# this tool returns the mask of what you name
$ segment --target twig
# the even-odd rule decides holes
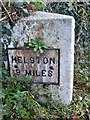
[[[7,19],[9,17],[4,16],[6,17],[1,18],[0,21],[1,22]]]
[[[1,22],[7,19],[9,17],[6,16],[2,18],[1,17],[0,22]],[[8,15],[12,16],[10,15],[15,15],[17,13],[15,12],[11,14]]]
[[[4,5],[2,1],[3,0],[0,0],[1,4],[6,12],[8,16],[11,21],[12,23],[13,21],[8,11]]]

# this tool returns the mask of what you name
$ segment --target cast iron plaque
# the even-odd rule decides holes
[[[59,84],[60,74],[60,50],[58,49],[45,49],[45,53],[41,54],[36,53],[38,52],[33,52],[33,50],[28,48],[24,49],[19,48],[17,49],[11,48],[6,49],[8,50],[8,64],[10,75],[11,76],[16,76],[18,77],[23,75],[28,76],[31,78],[33,77],[34,79],[34,83],[45,84],[53,84],[57,85]]]

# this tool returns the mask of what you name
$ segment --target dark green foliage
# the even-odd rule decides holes
[[[4,26],[3,28],[2,26],[2,30],[0,32],[2,32],[2,34],[8,34],[6,35],[11,36],[11,32],[10,29],[9,29]]]
[[[3,42],[6,46],[10,44],[11,42],[11,37],[10,39],[12,32],[10,31],[12,30],[8,28],[4,25],[3,24],[1,31],[0,29],[0,34],[1,32],[3,36],[4,34],[3,38]],[[4,36],[5,36],[5,37],[4,38]]]
[[[31,39],[28,45],[31,49],[32,47],[34,51],[35,52],[39,50],[41,54],[42,53],[43,53],[45,48],[47,48],[47,45],[44,43],[42,38],[37,38],[34,40],[35,39]]]
[[[48,95],[48,87],[39,87],[39,89],[40,91],[40,89],[44,91],[44,96],[47,100],[46,104],[39,101],[39,96],[38,92],[39,92],[38,90],[37,93],[31,94],[33,93],[32,89],[33,81],[29,78],[24,76],[18,79],[14,78],[11,78],[6,75],[7,74],[5,70],[4,69],[3,74],[4,76],[2,80],[2,84],[3,86],[2,91],[0,94],[0,98],[2,98],[2,102],[3,102],[2,106],[2,110],[3,118],[7,120],[22,120],[20,119],[30,120],[43,118],[47,120],[49,119],[49,120],[58,118],[63,120],[66,119],[71,119],[71,117],[75,115],[79,115],[80,118],[85,120],[86,118],[86,110],[88,110],[90,103],[84,98],[77,96],[76,95],[73,101],[72,101],[70,105],[66,106],[68,105],[62,104],[63,103],[59,100],[61,99],[54,101],[51,99],[51,95]]]
[[[49,117],[49,113],[48,115],[47,109],[42,106],[37,102],[35,97],[32,95],[31,91],[31,87],[33,83],[33,82],[30,78],[26,77],[24,77],[24,76],[18,79],[14,78],[12,78],[8,77],[6,72],[4,69],[3,71],[2,88],[2,92],[0,94],[0,98],[2,98],[3,105],[2,106],[2,112],[4,119],[10,119],[8,120],[16,119],[21,120],[19,119],[24,119],[28,120],[36,118],[44,118],[48,119]]]
[[[63,104],[59,101],[54,102],[49,106],[52,113],[53,113],[53,117],[55,115],[60,116],[58,117],[63,119],[62,120],[66,119],[65,118],[69,119],[73,117],[71,116],[77,116],[78,115],[81,119],[85,119],[86,115],[86,113],[85,113],[87,108],[89,108],[89,104],[88,104],[87,100],[83,99],[84,100],[80,100],[80,98],[75,99],[77,98],[75,98],[71,103],[71,104],[67,106],[68,105]]]

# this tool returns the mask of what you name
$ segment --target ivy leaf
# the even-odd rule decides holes
[[[11,33],[10,29],[9,29],[5,27],[3,27],[1,32],[3,33],[1,34],[8,34],[6,35],[11,36],[12,33]]]
[[[34,52],[36,52],[38,50],[38,46],[34,48]]]
[[[26,109],[27,108],[22,108],[21,110],[23,115],[26,115],[27,114]]]
[[[29,43],[29,47],[31,47],[31,48],[35,46],[31,43]]]
[[[32,46],[31,42],[30,44],[29,42],[29,46]]]
[[[48,46],[46,44],[42,47],[44,48],[47,48]]]
[[[36,41],[33,39],[31,39],[31,43],[34,45],[36,45]]]
[[[23,8],[22,9],[22,10],[25,15],[29,15],[29,13],[27,9]]]
[[[41,54],[42,52],[43,54],[44,50],[40,48],[40,50],[39,48]]]
[[[42,43],[42,41],[43,43],[42,38],[36,38],[37,43]]]
[[[39,49],[41,49],[41,46],[39,46]]]
[[[0,92],[0,98],[5,98],[5,94],[1,91]]]
[[[16,6],[19,8],[23,8],[23,2],[15,2]]]

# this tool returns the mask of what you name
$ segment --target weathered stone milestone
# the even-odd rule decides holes
[[[68,103],[70,103],[72,99],[73,87],[73,83],[74,55],[74,34],[75,22],[73,17],[71,16],[42,12],[38,11],[34,13],[33,13],[28,17],[23,18],[17,22],[13,29],[12,37],[12,41],[11,46],[8,47],[11,48],[12,44],[18,43],[17,47],[25,46],[24,45],[24,43],[27,43],[29,39],[34,39],[39,37],[43,39],[43,40],[47,45],[50,49],[57,49],[55,50],[46,50],[45,54],[43,55],[37,56],[37,54],[29,50],[28,51],[22,50],[20,53],[20,50],[12,50],[8,49],[9,62],[10,70],[10,74],[13,75],[14,73],[18,75],[22,74],[35,77],[35,82],[44,82],[48,84],[49,82],[49,87],[48,85],[49,90],[52,94],[54,99],[58,98],[59,95],[61,99],[64,103],[70,104]],[[55,85],[51,84],[54,83],[55,83]]]

